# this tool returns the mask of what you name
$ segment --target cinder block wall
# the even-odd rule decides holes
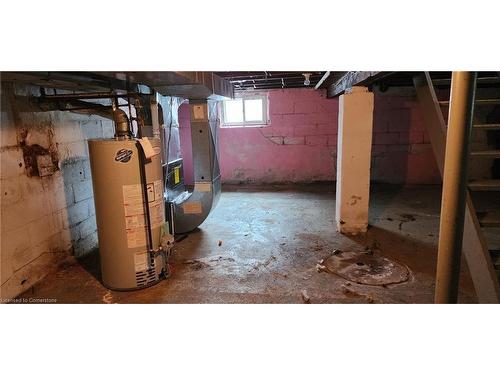
[[[1,88],[1,147],[0,151],[1,165],[1,293],[2,299],[14,297],[34,284],[62,260],[71,255],[80,256],[88,252],[97,245],[97,237],[87,139],[92,138],[112,137],[114,133],[112,122],[100,117],[74,114],[67,112],[33,112],[27,105],[27,96],[39,93],[37,88],[25,86],[3,84]],[[37,158],[46,166],[38,169]]]
[[[402,184],[438,184],[442,182],[425,126],[420,107],[413,89],[394,89],[384,93],[375,92],[371,171],[371,180],[375,182]]]
[[[269,106],[270,122],[268,126],[259,128],[220,128],[219,133],[219,146],[222,181],[226,183],[255,183],[259,184],[301,182],[334,181],[336,177],[336,165],[338,118],[338,99],[327,99],[325,90],[299,89],[269,90]],[[433,184],[441,181],[416,97],[412,90],[390,90],[386,93],[375,93],[374,129],[371,174],[371,181],[400,184]],[[186,176],[192,174],[189,135],[189,113],[180,115],[181,141],[185,163]]]
[[[316,91],[309,89],[292,89],[288,90],[269,90],[269,109],[270,119],[269,126],[260,128],[220,128],[218,141],[222,179],[223,183],[276,183],[321,181],[332,180],[335,172],[338,101],[327,99],[324,91]],[[193,169],[191,152],[189,113],[187,105],[181,105],[179,112],[179,118],[182,154],[184,159],[185,182],[192,183]]]

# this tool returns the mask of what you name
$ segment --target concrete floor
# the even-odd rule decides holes
[[[304,303],[303,292],[310,298],[310,303],[432,303],[433,299],[440,202],[440,186],[401,187],[382,185],[372,185],[370,228],[366,234],[355,237],[347,237],[336,232],[334,222],[335,196],[332,185],[315,185],[301,186],[282,186],[250,187],[230,186],[225,188],[217,207],[201,227],[176,245],[172,262],[172,277],[144,290],[129,292],[108,291],[100,282],[98,259],[97,253],[64,265],[55,273],[50,275],[20,297],[56,298],[58,303]],[[363,285],[350,282],[334,274],[317,271],[316,266],[320,260],[328,256],[337,249],[344,251],[363,251],[367,246],[378,249],[381,254],[406,265],[410,271],[410,281],[385,287]],[[459,301],[463,303],[477,302],[466,266],[463,261]]]

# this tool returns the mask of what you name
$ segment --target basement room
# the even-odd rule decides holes
[[[500,266],[500,137],[500,76],[495,72],[292,71],[140,72],[2,72],[2,299],[16,302],[53,299],[58,303],[432,303],[434,298],[463,303],[498,302],[498,270]],[[468,156],[460,165],[467,176],[461,198],[466,210],[460,215],[464,232],[463,263],[458,254],[452,269],[438,262],[440,240],[445,242],[440,226],[443,170],[447,138],[446,125],[453,113],[453,84],[475,93],[467,138]],[[452,271],[456,274],[442,286],[447,293],[437,295],[436,277]],[[447,235],[451,242],[460,224],[453,222]]]
[[[227,0],[180,2],[90,1],[71,5],[62,1],[34,2],[9,2],[2,7],[0,77],[0,321],[2,368],[6,374],[28,373],[73,374],[114,373],[140,375],[145,372],[211,374],[314,374],[332,370],[343,374],[441,373],[490,374],[495,367],[494,323],[500,310],[500,52],[496,42],[498,15],[490,4],[444,4],[424,0],[411,6],[395,1],[309,2],[236,2]]]

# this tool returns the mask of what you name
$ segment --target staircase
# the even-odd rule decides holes
[[[479,178],[469,181],[466,199],[466,206],[463,245],[463,253],[467,262],[479,303],[500,303],[500,176],[490,168],[489,172]],[[451,84],[451,73],[446,78],[445,73],[432,73],[426,72],[414,76],[414,83],[438,166],[442,176],[443,172],[446,138],[446,124],[449,104],[449,100],[439,100],[437,96],[448,98]],[[500,118],[496,118],[496,122],[488,123],[480,120],[473,124],[469,157],[469,176],[474,172],[479,172],[475,168],[486,163],[491,166],[495,163],[500,162],[500,153]],[[476,116],[476,112],[485,111],[481,108],[494,108],[500,105],[500,95],[496,98],[482,98],[480,90],[493,91],[500,86],[500,75],[496,73],[480,73],[477,80],[476,95],[476,100],[474,104],[474,120],[482,116]],[[487,148],[486,142],[478,145],[474,143],[474,138],[486,137],[494,140],[497,143]]]

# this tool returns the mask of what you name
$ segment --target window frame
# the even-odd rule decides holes
[[[253,92],[249,93],[236,94],[233,100],[241,99],[242,101],[243,122],[226,122],[226,109],[225,102],[227,101],[222,101],[221,106],[221,127],[226,128],[234,128],[257,127],[263,127],[268,126],[269,122],[268,106],[268,94],[264,92],[257,93]],[[262,114],[263,120],[255,121],[245,121],[245,100],[254,100],[257,99],[261,99],[262,103]]]

